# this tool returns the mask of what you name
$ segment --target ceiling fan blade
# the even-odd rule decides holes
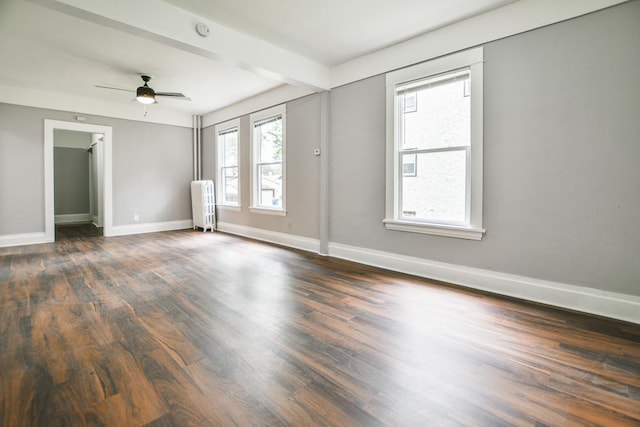
[[[108,89],[124,91],[129,92],[135,92],[135,90],[126,89],[117,87],[110,86],[96,85],[93,87]]]
[[[184,100],[189,101],[192,99],[188,97],[181,93],[165,92],[156,92],[155,95],[157,96],[170,97],[174,99]]]

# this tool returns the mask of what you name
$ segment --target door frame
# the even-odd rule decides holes
[[[103,175],[103,197],[102,201],[103,211],[103,236],[112,236],[112,230],[112,128],[109,126],[44,119],[44,191],[45,227],[45,241],[50,242],[55,241],[54,206],[54,130],[58,129],[94,133],[104,133],[104,147],[102,163]]]

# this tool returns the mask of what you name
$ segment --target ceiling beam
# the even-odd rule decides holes
[[[157,0],[29,0],[34,3],[78,18],[144,38],[246,70],[277,81],[317,91],[330,89],[330,76],[329,69],[321,64],[254,37],[234,30],[167,3]],[[209,37],[202,37],[195,32],[196,23],[204,23],[210,28]]]

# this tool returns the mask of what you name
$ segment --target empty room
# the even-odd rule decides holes
[[[53,426],[640,426],[640,83],[640,0],[399,0],[392,2],[281,0],[0,0],[0,427]]]

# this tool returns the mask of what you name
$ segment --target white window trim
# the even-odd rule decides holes
[[[286,215],[286,189],[287,185],[286,172],[286,104],[282,104],[251,114],[250,118],[251,161],[251,200],[249,208],[250,212],[262,214],[284,216]],[[278,208],[267,208],[257,205],[259,199],[257,195],[257,177],[255,160],[257,156],[257,147],[255,143],[255,130],[254,125],[256,122],[264,120],[276,116],[282,116],[282,168],[283,180],[282,197],[282,205]]]
[[[241,167],[240,163],[241,155],[241,136],[240,119],[236,118],[216,125],[214,126],[215,138],[216,162],[216,191],[217,189],[216,206],[222,208],[232,210],[241,210]],[[238,157],[237,161],[238,175],[238,199],[237,203],[231,203],[222,201],[223,191],[222,187],[223,181],[221,174],[221,166],[219,136],[220,133],[234,129],[235,127],[237,130],[237,153]]]
[[[249,210],[250,212],[268,215],[279,216],[286,216],[286,210],[278,209],[272,209],[261,207],[250,207]]]
[[[476,240],[480,240],[486,231],[483,227],[483,168],[483,48],[479,47],[386,74],[386,200],[384,225],[388,229],[393,230]],[[397,136],[398,122],[396,95],[396,85],[463,68],[469,67],[471,74],[471,152],[470,167],[471,171],[469,193],[470,224],[466,226],[399,220],[399,198],[401,174]]]

